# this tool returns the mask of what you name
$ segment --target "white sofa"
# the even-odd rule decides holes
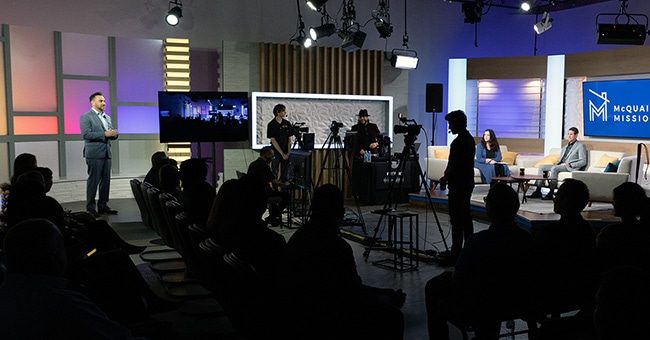
[[[629,180],[629,176],[635,157],[631,156],[625,157],[623,152],[617,152],[598,150],[590,150],[588,153],[588,164],[585,170],[569,172],[563,172],[558,175],[559,185],[567,178],[571,178],[579,180],[585,183],[589,189],[590,193],[590,201],[595,202],[613,202],[613,189],[617,186]],[[614,157],[620,159],[619,167],[616,172],[604,172],[605,168],[596,166],[602,156]],[[527,174],[538,174],[538,168],[534,166],[544,157],[538,156],[525,159],[518,159],[518,165],[524,168]],[[560,155],[561,149],[559,148],[554,148],[548,153]]]
[[[429,179],[435,183],[437,183],[444,174],[444,170],[446,169],[448,161],[446,158],[436,158],[436,150],[442,150],[448,152],[450,146],[428,146],[428,157],[426,161],[427,175]],[[479,170],[476,168],[474,168],[474,179],[475,183],[482,183]],[[509,165],[510,171],[514,173],[520,168],[516,165]],[[503,145],[500,145],[500,149],[502,153],[508,151],[507,146]]]

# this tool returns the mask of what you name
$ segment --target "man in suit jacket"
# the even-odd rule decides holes
[[[88,170],[87,188],[86,193],[87,199],[87,203],[86,207],[87,211],[96,216],[101,213],[108,214],[117,214],[117,211],[109,208],[107,204],[109,195],[111,171],[111,148],[110,141],[118,138],[118,131],[113,128],[110,117],[105,114],[104,111],[106,104],[105,99],[101,92],[95,92],[89,97],[92,109],[80,117],[80,128],[82,136],[84,140],[84,147],[83,154],[86,159]],[[95,196],[99,185],[99,197],[96,210],[95,203]]]
[[[538,170],[538,174],[543,174],[544,171],[550,171],[549,177],[550,179],[549,184],[550,190],[549,194],[542,198],[541,189],[544,181],[536,181],[537,190],[528,197],[533,198],[541,198],[544,200],[552,200],[554,196],[554,191],[557,186],[557,180],[559,172],[570,172],[578,170],[584,170],[587,164],[587,151],[585,145],[578,141],[577,138],[580,131],[575,127],[570,127],[567,136],[568,144],[562,148],[560,160],[554,165],[543,165]]]

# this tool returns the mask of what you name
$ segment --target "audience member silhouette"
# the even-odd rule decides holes
[[[478,339],[498,339],[500,320],[525,317],[528,313],[531,305],[529,289],[532,283],[533,240],[529,233],[518,227],[514,219],[519,207],[518,195],[512,188],[499,182],[490,189],[486,198],[487,215],[491,223],[489,228],[473,235],[462,250],[454,271],[441,274],[428,281],[425,290],[429,335],[430,339],[449,339],[447,321],[454,321],[473,326]]]
[[[291,294],[290,304],[299,320],[294,324],[298,326],[297,338],[324,339],[401,339],[403,335],[403,317],[399,308],[403,302],[404,294],[390,289],[381,289],[364,286],[357,270],[351,246],[340,237],[338,228],[344,214],[343,194],[335,185],[327,184],[315,189],[311,207],[311,216],[308,222],[294,233],[287,245],[287,266],[286,284]]]
[[[28,219],[10,228],[4,241],[4,249],[6,254],[8,271],[6,280],[0,288],[0,334],[6,339],[45,339],[55,337],[65,339],[130,339],[131,336],[127,329],[110,320],[101,310],[83,295],[71,290],[67,289],[63,275],[66,269],[67,261],[63,237],[56,226],[46,219]]]
[[[589,223],[582,217],[581,212],[586,206],[589,200],[589,192],[587,187],[582,181],[567,178],[559,188],[554,198],[554,212],[560,215],[560,220],[537,228],[533,228],[533,237],[536,246],[537,258],[538,293],[540,302],[544,312],[551,313],[559,313],[588,307],[592,305],[597,281],[595,250],[595,234]]]
[[[615,215],[621,218],[620,223],[610,225],[601,230],[597,237],[597,253],[599,261],[604,271],[623,265],[633,265],[649,270],[650,266],[650,230],[640,222],[639,217],[646,206],[647,199],[644,189],[634,182],[626,182],[613,189],[614,209]]]
[[[182,195],[180,187],[180,177],[179,172],[177,167],[170,164],[165,164],[160,167],[158,175],[159,178],[158,183],[158,187],[161,192],[170,194],[180,202],[182,202]]]
[[[180,177],[182,185],[182,189],[183,205],[193,222],[197,224],[200,228],[205,228],[209,213],[216,195],[215,188],[206,181],[207,175],[207,165],[204,159],[195,158],[183,161],[180,165]]]
[[[596,338],[600,340],[639,339],[648,339],[647,323],[650,318],[650,274],[647,270],[631,266],[622,266],[609,271],[602,280],[596,296],[596,307],[594,313],[594,324],[596,331]]]
[[[152,166],[146,175],[143,181],[149,183],[155,187],[159,187],[159,170],[162,166],[164,164],[164,160],[168,158],[165,152],[161,151],[158,151],[151,155],[151,162]]]
[[[271,162],[274,157],[274,152],[272,146],[265,146],[260,151],[260,156],[250,164],[247,171],[247,175],[257,180],[268,184],[267,195],[269,198],[269,215],[267,218],[267,222],[273,226],[277,226],[281,224],[281,213],[290,198],[288,193],[281,190],[280,183],[273,174],[271,170]]]
[[[46,195],[46,187],[45,180],[39,171],[35,170],[31,170],[19,176],[12,187],[12,193],[7,206],[7,225],[12,226],[21,221],[31,218],[44,218],[49,220],[59,227],[64,232],[66,225],[64,219],[64,211],[60,204],[54,199]]]
[[[37,165],[37,161],[36,157],[32,154],[28,153],[22,153],[15,158],[14,163],[12,176],[9,182],[13,185],[17,180],[19,176],[28,171],[36,169]]]

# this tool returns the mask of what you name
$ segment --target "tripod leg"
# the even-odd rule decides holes
[[[330,146],[331,148],[332,138],[332,134],[331,131],[325,142],[326,146],[325,148],[325,152],[317,180],[315,183],[314,188],[318,188],[321,182],[322,177],[325,167],[329,154]]]
[[[342,175],[347,177],[347,182],[348,186],[351,190],[357,212],[358,219],[357,222],[361,224],[364,236],[367,236],[367,231],[364,219],[360,208],[358,195],[352,190],[351,175],[351,170],[347,161],[346,155],[339,139],[339,148],[338,148],[340,156],[342,159],[343,171]]]
[[[407,151],[409,150],[406,144],[402,152],[402,158],[400,159],[397,167],[395,176],[390,177],[389,191],[378,221],[373,232],[373,236],[369,245],[364,253],[364,259],[367,261],[370,253],[372,250],[376,242],[378,233],[382,223],[384,214],[391,210],[392,199],[394,192],[395,184],[398,178],[397,174],[401,172],[403,177],[403,170],[405,167],[405,163],[408,158],[408,154]],[[392,171],[389,163],[388,170],[389,168],[389,175]],[[395,201],[393,209],[397,208],[397,204]],[[400,177],[400,188],[402,181],[402,177]]]

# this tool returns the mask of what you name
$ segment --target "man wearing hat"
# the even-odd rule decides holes
[[[380,132],[376,124],[369,122],[369,115],[367,109],[361,109],[358,114],[358,123],[353,126],[350,131],[357,132],[357,150],[355,150],[355,157],[361,157],[366,151],[370,151],[373,154],[379,154],[379,140]]]

